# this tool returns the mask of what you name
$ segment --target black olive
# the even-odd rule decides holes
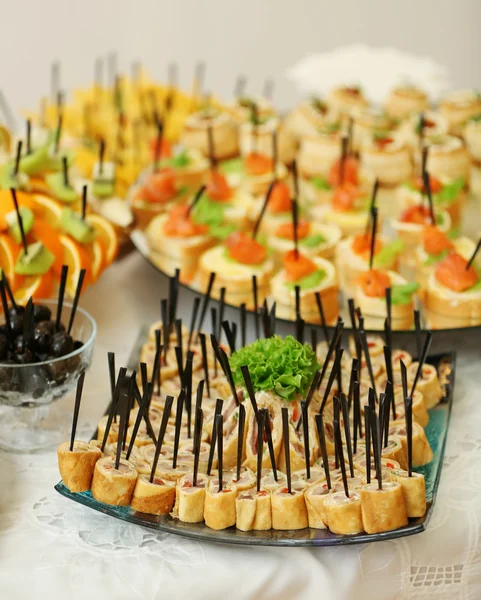
[[[17,305],[16,307],[10,307],[9,312],[9,313],[11,317],[15,315],[21,315],[25,313],[25,307],[21,305]]]
[[[51,317],[51,312],[50,308],[44,305],[42,305],[38,304],[34,306],[34,318],[35,322],[46,321],[50,321]]]
[[[83,342],[79,340],[75,340],[74,343],[74,349],[77,350],[83,347]]]
[[[24,347],[23,339],[23,335],[18,335],[15,339],[13,343],[13,349],[14,351],[17,355],[23,353]]]
[[[51,345],[53,337],[52,333],[45,327],[35,327],[34,332],[34,347],[36,352],[47,352]]]
[[[34,356],[32,351],[28,349],[25,349],[24,352],[16,354],[16,359],[17,363],[22,364],[28,364],[33,362]]]
[[[74,350],[74,346],[72,337],[64,332],[57,332],[53,337],[51,348],[51,352],[54,357],[59,357],[64,356],[68,354]]]
[[[10,321],[12,329],[14,333],[15,334],[19,334],[23,332],[24,317],[23,314],[10,314]]]

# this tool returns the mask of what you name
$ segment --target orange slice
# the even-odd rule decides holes
[[[39,218],[51,226],[56,227],[60,219],[62,212],[62,207],[58,202],[47,196],[36,194],[31,197],[33,204],[32,209],[36,217]]]
[[[91,264],[91,278],[92,282],[97,281],[103,270],[105,266],[105,252],[103,244],[98,240],[94,240],[93,243],[86,245],[85,250],[90,258]]]
[[[5,216],[10,212],[15,211],[15,207],[12,196],[10,190],[0,190],[0,231],[4,231],[8,228],[7,224],[5,220]],[[32,201],[30,196],[23,192],[17,191],[16,195],[19,206],[22,207],[32,208]]]
[[[23,277],[15,273],[14,269],[18,255],[22,246],[17,244],[6,234],[0,234],[0,268],[4,271],[13,292],[22,284]]]
[[[69,268],[66,289],[68,295],[72,298],[74,297],[81,269],[84,268],[87,270],[84,283],[84,290],[86,285],[92,281],[92,274],[91,261],[86,250],[69,236],[61,234],[59,239],[64,251],[63,258],[63,264],[67,264]]]
[[[41,241],[44,245],[55,257],[55,261],[52,268],[56,274],[60,274],[64,258],[64,251],[60,240],[58,231],[46,222],[39,219],[36,219],[28,235],[28,242],[32,239],[36,241]]]
[[[88,214],[86,217],[87,222],[93,226],[97,233],[98,239],[104,248],[106,265],[107,266],[112,263],[116,256],[117,255],[119,246],[118,239],[115,229],[111,223],[99,215],[95,214]]]
[[[54,276],[51,270],[43,275],[37,276],[29,276],[25,277],[21,287],[16,291],[15,296],[17,303],[25,305],[31,296],[35,300],[51,297],[54,291]]]

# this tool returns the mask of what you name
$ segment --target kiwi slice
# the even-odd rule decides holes
[[[11,163],[6,163],[1,170],[0,175],[0,188],[3,189],[27,189],[29,181],[27,175],[19,172],[16,177],[14,174],[14,165]]]
[[[25,155],[20,161],[19,167],[20,171],[29,175],[33,175],[45,171],[48,167],[49,159],[48,150],[48,146],[44,145],[34,150],[29,154]]]
[[[77,193],[72,186],[66,186],[64,180],[63,173],[53,173],[46,176],[45,180],[51,192],[55,198],[65,203],[71,203],[77,201],[79,198]]]
[[[11,211],[4,216],[7,223],[10,234],[16,243],[21,243],[22,239],[21,232],[16,211]],[[27,207],[20,207],[19,210],[25,236],[29,233],[33,226],[34,222],[34,215],[31,209]]]
[[[92,192],[95,197],[100,198],[105,198],[110,197],[114,195],[114,183],[109,181],[98,180],[94,180],[92,188]]]
[[[27,253],[22,249],[19,254],[15,267],[15,273],[22,275],[42,275],[49,271],[55,261],[55,257],[40,241],[27,245]]]
[[[80,243],[85,244],[92,242],[96,237],[96,232],[94,228],[82,219],[81,215],[68,208],[64,208],[59,222],[59,227],[73,238]]]

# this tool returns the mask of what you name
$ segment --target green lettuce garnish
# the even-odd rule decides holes
[[[244,174],[244,163],[242,158],[235,158],[233,159],[226,160],[219,164],[221,172],[227,175],[232,174]]]
[[[428,256],[429,257],[425,260],[424,264],[428,266],[433,265],[439,262],[445,258],[449,253],[450,252],[447,248],[436,255],[433,254]]]
[[[323,134],[327,134],[327,135],[335,133],[339,131],[341,127],[341,123],[338,121],[339,122],[335,122],[327,123],[318,128],[319,133]]]
[[[433,195],[433,202],[436,204],[448,204],[454,201],[457,197],[460,191],[464,188],[465,184],[465,180],[461,177],[451,183],[445,186],[437,193]]]
[[[170,167],[177,168],[182,168],[187,166],[191,164],[192,160],[186,150],[184,150],[166,161],[162,161],[165,165]]]
[[[467,291],[471,292],[472,291],[476,291],[481,290],[481,278],[476,284],[467,290]]]
[[[300,240],[300,245],[301,245],[307,248],[314,248],[319,245],[326,242],[326,240],[324,236],[320,234],[315,234],[306,237]]]
[[[246,365],[249,369],[254,391],[274,392],[282,398],[289,401],[294,399],[299,395],[304,398],[314,376],[320,366],[317,362],[315,354],[309,345],[301,343],[291,336],[287,336],[284,340],[279,335],[264,339],[260,339],[234,353],[229,360],[235,384],[244,386],[244,379],[240,367]]]
[[[449,232],[446,233],[446,237],[451,240],[455,240],[456,239],[460,236],[461,232],[459,227],[454,227],[456,228],[452,228]]]
[[[193,209],[192,214],[193,221],[197,224],[208,226],[210,235],[221,240],[225,239],[236,229],[234,224],[225,223],[224,218],[225,205],[223,203],[212,200],[208,195],[204,194]]]
[[[393,285],[391,288],[391,299],[393,305],[400,305],[409,303],[412,299],[412,295],[416,292],[419,287],[419,283],[409,283],[401,285]]]
[[[403,241],[398,239],[386,245],[375,255],[373,267],[376,268],[389,264],[402,250],[404,246]]]
[[[323,280],[326,276],[326,272],[324,270],[320,269],[304,277],[297,281],[293,282],[286,282],[285,286],[291,289],[295,289],[298,285],[300,289],[310,289],[318,286]]]
[[[332,189],[327,180],[319,176],[318,177],[314,177],[310,179],[310,183],[316,188],[320,190],[326,190],[328,191]]]

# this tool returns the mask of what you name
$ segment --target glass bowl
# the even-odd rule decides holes
[[[92,359],[97,329],[95,321],[84,309],[77,307],[71,334],[74,340],[80,340],[83,344],[80,348],[64,356],[39,363],[21,364],[10,364],[0,363],[0,448],[11,451],[22,452],[30,452],[52,446],[64,440],[71,420],[72,410],[65,414],[51,410],[51,404],[74,391],[81,371],[89,369]],[[62,323],[67,324],[70,318],[72,305],[64,302],[62,313]],[[57,300],[41,300],[35,303],[49,306],[54,319],[57,309]]]

